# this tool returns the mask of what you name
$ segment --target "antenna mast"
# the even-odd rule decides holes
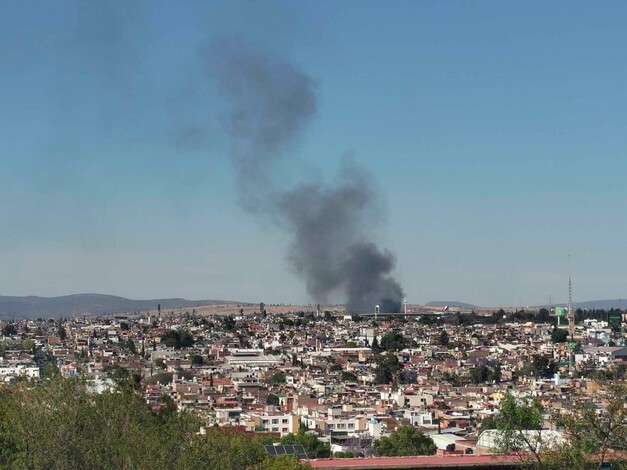
[[[569,256],[569,291],[568,310],[569,332],[570,338],[571,336],[571,341],[574,341],[575,321],[575,313],[573,309],[572,292],[572,282],[570,274],[570,253]]]

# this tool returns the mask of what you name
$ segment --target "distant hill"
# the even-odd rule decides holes
[[[464,308],[476,308],[476,306],[471,304],[466,303],[457,301],[431,301],[424,305],[431,307],[444,307],[444,306]]]
[[[116,296],[97,294],[77,294],[50,298],[33,296],[20,297],[12,296],[0,296],[0,316],[5,318],[20,317],[45,318],[89,314],[97,315],[102,314],[112,314],[139,311],[155,310],[160,303],[162,310],[177,308],[196,307],[204,305],[235,303],[230,301],[214,300],[204,300],[192,301],[180,298],[141,300],[134,300]]]
[[[624,299],[598,300],[575,302],[575,308],[585,310],[598,309],[609,310],[613,308],[616,309],[627,309],[627,298]],[[562,303],[553,305],[554,308],[556,306],[561,307],[567,307],[567,303]],[[542,307],[548,308],[550,305],[545,305]]]

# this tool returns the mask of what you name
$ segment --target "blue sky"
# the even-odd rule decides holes
[[[623,297],[627,280],[626,218],[627,82],[627,5],[623,2],[395,2],[393,9],[388,2],[114,2],[3,2],[0,24],[0,295],[58,295],[82,292],[108,293],[138,298],[179,296],[273,302],[310,302],[303,284],[284,259],[289,236],[271,223],[252,218],[239,207],[221,118],[222,98],[207,78],[212,71],[203,58],[208,44],[217,39],[236,39],[268,54],[294,62],[316,81],[319,104],[316,115],[292,158],[332,178],[347,153],[368,169],[387,209],[375,231],[378,242],[397,254],[396,277],[403,283],[410,303],[453,299],[484,305],[524,305],[566,300],[570,253],[575,300]]]

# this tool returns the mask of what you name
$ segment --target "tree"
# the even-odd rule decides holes
[[[134,354],[136,353],[136,348],[134,340],[133,340],[129,338],[126,342],[125,345],[129,352],[129,353]]]
[[[375,336],[372,343],[371,348],[371,349],[374,354],[378,354],[381,352],[381,348],[379,344],[379,342],[376,336]]]
[[[446,330],[442,330],[442,331],[439,336],[439,343],[443,346],[448,346],[449,342],[449,336]]]
[[[342,381],[347,382],[357,382],[357,377],[354,373],[347,371],[343,371],[341,375]]]
[[[390,384],[394,379],[397,373],[402,369],[402,365],[400,364],[396,355],[392,353],[388,353],[376,358],[377,365],[375,368],[375,382],[378,384]]]
[[[271,384],[281,384],[286,382],[286,376],[285,374],[281,372],[277,372],[271,376],[270,381]]]
[[[26,339],[22,341],[22,349],[26,351],[31,351],[33,350],[35,346],[35,342],[31,339]]]
[[[259,469],[268,470],[306,470],[312,468],[310,464],[305,462],[300,462],[297,457],[284,455],[279,457],[270,458],[263,462],[263,467],[259,467]]]
[[[266,398],[266,404],[269,405],[278,406],[280,402],[280,400],[278,396],[274,394],[268,394]]]
[[[558,327],[554,327],[551,333],[551,341],[554,343],[562,343],[567,341],[568,339],[568,334],[567,330],[561,329],[556,328]]]
[[[552,359],[547,356],[543,355],[536,355],[533,359],[532,364],[534,375],[539,378],[552,378],[558,369],[558,364]]]
[[[192,356],[191,358],[192,364],[199,365],[203,364],[204,362],[204,360],[202,356],[197,354]]]
[[[17,334],[17,330],[14,324],[10,323],[8,323],[3,327],[2,332],[4,336],[10,336],[15,335]]]
[[[67,337],[67,333],[65,329],[60,322],[57,331],[57,333],[61,341],[65,341],[65,340]]]
[[[126,331],[128,331],[130,328],[129,324],[126,322],[121,322],[120,325],[121,330]]]
[[[498,432],[495,439],[494,450],[503,453],[515,453],[525,460],[530,452],[534,461],[541,463],[541,451],[542,445],[540,432],[527,432],[542,430],[543,416],[543,407],[537,399],[517,399],[508,393],[503,400],[499,412],[489,420],[484,420],[481,430],[494,429]]]
[[[75,468],[128,470],[136,468],[155,470],[166,468],[181,469],[191,468],[196,469],[252,470],[281,469],[300,470],[310,467],[292,457],[269,458],[260,439],[250,439],[243,433],[229,433],[216,429],[210,429],[204,434],[198,432],[202,422],[192,413],[176,411],[176,407],[166,397],[160,411],[153,411],[145,402],[140,394],[130,389],[125,389],[93,395],[82,381],[55,377],[42,382],[35,387],[24,382],[0,388],[0,468],[38,469],[42,468],[71,469]]]
[[[412,426],[400,426],[389,436],[385,436],[375,442],[374,446],[381,456],[402,456],[425,455],[433,455],[437,452],[437,447],[432,439],[417,428]]]
[[[393,352],[401,350],[405,347],[405,341],[403,335],[399,333],[394,331],[390,331],[382,337],[380,345],[382,350],[390,352]]]
[[[472,383],[477,384],[488,382],[499,382],[501,378],[501,369],[499,363],[492,367],[488,367],[488,366],[484,364],[480,366],[470,369],[470,372],[469,372]]]
[[[172,348],[179,349],[191,347],[194,343],[193,337],[189,331],[185,330],[169,330],[161,336],[161,342],[167,346]]]
[[[558,468],[581,469],[594,467],[603,468],[607,461],[612,459],[615,468],[627,468],[627,459],[624,454],[627,450],[627,409],[625,405],[627,401],[627,385],[618,383],[604,384],[599,394],[600,401],[606,401],[606,406],[600,410],[591,402],[578,402],[567,412],[556,413],[553,417],[557,424],[563,427],[569,438],[568,442],[554,449],[550,449],[545,453],[543,461],[545,468]],[[609,450],[623,453],[616,456],[612,455],[608,458]]]
[[[223,324],[225,330],[230,331],[234,330],[236,326],[236,322],[233,316],[231,315],[224,317]]]

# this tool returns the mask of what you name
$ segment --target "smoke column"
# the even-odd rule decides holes
[[[247,212],[274,217],[293,237],[287,258],[296,271],[306,282],[308,291],[315,302],[326,303],[332,294],[344,296],[347,312],[372,311],[377,303],[383,312],[399,312],[404,294],[401,285],[390,275],[395,265],[395,258],[389,251],[380,249],[370,240],[368,222],[376,208],[372,177],[354,162],[344,161],[336,184],[325,184],[319,181],[300,185],[290,189],[276,183],[274,176],[289,160],[289,156],[316,112],[316,93],[314,81],[291,63],[267,58],[235,43],[222,42],[213,44],[209,52],[216,77],[229,102],[226,124],[231,140],[230,156],[234,167],[241,205]]]

